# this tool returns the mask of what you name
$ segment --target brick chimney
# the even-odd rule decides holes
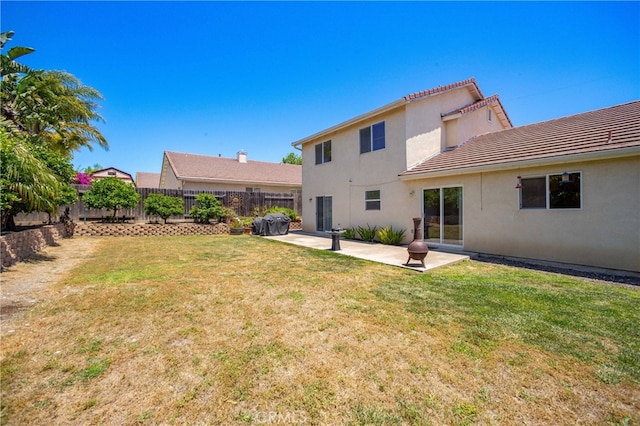
[[[237,161],[240,163],[247,163],[247,153],[243,150],[241,150],[237,152]]]

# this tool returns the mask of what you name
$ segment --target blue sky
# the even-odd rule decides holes
[[[2,31],[15,30],[14,40],[6,47],[29,46],[37,50],[22,61],[33,68],[65,70],[104,95],[100,112],[107,122],[97,125],[110,143],[109,152],[98,148],[75,153],[74,165],[80,169],[97,163],[134,174],[139,171],[159,173],[164,150],[231,157],[244,148],[251,160],[278,162],[293,149],[290,143],[412,93],[474,77],[486,97],[497,93],[515,125],[523,125],[640,99],[640,2],[206,2],[126,2],[24,2],[4,0],[0,6]]]

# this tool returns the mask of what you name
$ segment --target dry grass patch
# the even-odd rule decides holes
[[[105,240],[104,245],[55,289],[57,297],[30,310],[14,333],[2,339],[2,424],[96,423],[115,424],[177,423],[236,424],[270,423],[347,424],[622,424],[640,421],[638,354],[639,291],[472,261],[424,275],[322,251],[311,250],[254,237],[204,237],[122,238]]]

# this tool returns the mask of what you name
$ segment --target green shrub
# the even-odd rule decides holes
[[[224,209],[220,201],[213,195],[205,193],[199,193],[196,197],[197,206],[192,207],[189,212],[189,215],[193,217],[197,221],[203,223],[209,223],[209,220],[214,218],[219,219],[224,213]]]
[[[395,230],[392,226],[387,226],[380,229],[377,233],[377,239],[383,244],[394,245],[398,245],[402,242],[405,233],[405,229],[401,229]]]
[[[367,223],[367,227],[359,226],[357,228],[357,232],[362,240],[365,241],[369,242],[373,242],[376,236],[377,230],[377,226],[372,227],[368,224]]]
[[[163,219],[165,224],[167,223],[167,219],[171,216],[184,215],[184,201],[182,197],[173,197],[158,193],[154,193],[148,195],[144,202],[144,212],[150,216],[158,216]]]
[[[222,207],[219,215],[217,218],[220,222],[224,222],[228,223],[229,222],[237,217],[237,213],[236,212],[233,208],[227,207]]]
[[[346,228],[344,229],[343,238],[353,240],[357,239],[356,238],[356,232],[355,228]]]
[[[112,220],[116,221],[117,211],[121,209],[132,208],[137,206],[140,200],[140,196],[132,185],[115,177],[114,176],[92,181],[90,190],[85,193],[83,197],[83,201],[87,207],[100,209],[105,207],[113,212]]]

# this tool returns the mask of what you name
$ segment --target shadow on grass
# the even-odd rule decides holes
[[[21,260],[17,262],[10,266],[4,267],[0,270],[2,274],[9,274],[13,271],[12,268],[19,264],[38,264],[46,262],[54,262],[60,258],[57,256],[41,253],[36,253],[26,258]],[[54,247],[59,245],[57,244],[51,246]]]
[[[36,253],[21,261],[23,262],[21,263],[36,263],[49,262],[57,260],[60,257],[56,256],[42,253]],[[58,244],[54,244],[49,246],[50,247],[56,247],[60,245]]]

